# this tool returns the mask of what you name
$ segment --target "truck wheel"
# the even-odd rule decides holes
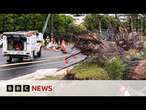
[[[7,63],[11,63],[12,61],[12,57],[10,57],[7,59]]]
[[[39,51],[37,54],[38,57],[41,57],[41,47]]]
[[[35,52],[34,51],[32,52],[31,61],[33,61],[35,57]]]
[[[20,58],[18,59],[20,63],[21,62],[23,61],[23,58]]]

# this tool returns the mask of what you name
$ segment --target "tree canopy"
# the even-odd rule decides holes
[[[34,30],[42,31],[47,14],[0,14],[0,26],[1,24],[0,30],[1,32],[8,31],[15,31]]]
[[[0,14],[0,32],[11,31],[23,31],[34,30],[38,30],[40,32],[42,31],[47,15],[48,14]],[[55,33],[56,37],[57,36],[65,35],[67,27],[68,29],[69,27],[69,26],[73,25],[73,18],[69,16],[66,16],[62,14],[51,14],[51,16],[49,22],[47,26],[47,30],[46,30],[49,35],[51,32]]]
[[[104,29],[108,29],[110,27],[115,28],[119,26],[120,24],[120,23],[115,17],[106,15],[94,14],[90,14],[86,16],[85,19],[84,24],[87,29],[91,31],[97,29],[95,30],[100,30],[100,26],[101,24],[101,28]]]

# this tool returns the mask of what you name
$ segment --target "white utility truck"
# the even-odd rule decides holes
[[[0,34],[0,49],[2,47],[3,41],[2,34]]]
[[[28,59],[32,60],[36,57],[40,57],[41,56],[41,52],[43,41],[43,34],[36,31],[31,31],[23,32],[17,31],[19,32],[4,32],[3,35],[3,45],[2,54],[7,57],[7,62],[10,63],[12,62],[12,58],[20,58],[18,59],[23,60],[23,58],[30,58]]]

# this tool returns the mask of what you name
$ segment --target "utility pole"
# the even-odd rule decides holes
[[[50,16],[52,14],[48,14],[48,15],[45,22],[45,23],[42,31],[43,37],[46,30]]]

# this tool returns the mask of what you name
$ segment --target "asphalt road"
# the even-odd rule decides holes
[[[59,68],[57,69],[67,66],[65,63],[64,59],[59,60],[58,58],[58,60],[46,61],[39,63],[32,64],[28,64],[13,66],[4,67],[0,67],[0,80],[8,80],[13,78],[17,78],[17,77],[25,75],[30,74],[40,69]],[[37,58],[33,61],[35,62],[36,61],[42,61],[42,60],[54,57],[59,57],[65,55],[60,51],[52,51],[44,50],[43,49],[41,58]],[[75,63],[75,62],[79,61],[79,60],[84,58],[86,56],[84,56],[80,54],[81,55],[79,55],[75,58],[69,60],[69,64]],[[0,48],[0,65],[8,65],[5,58],[3,57],[1,51],[2,51]],[[17,63],[16,61],[14,64]],[[73,51],[76,52],[78,51]],[[68,49],[69,51],[69,48]]]

